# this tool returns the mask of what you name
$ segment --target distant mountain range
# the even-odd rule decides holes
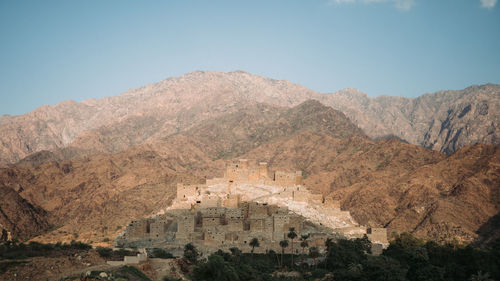
[[[48,242],[76,239],[97,243],[115,237],[130,220],[148,216],[167,206],[175,196],[175,183],[201,183],[207,178],[221,176],[226,162],[245,157],[268,162],[271,169],[282,168],[303,171],[305,184],[314,191],[339,200],[343,209],[349,210],[357,221],[365,225],[389,227],[389,231],[409,231],[420,237],[446,241],[457,239],[466,243],[476,240],[487,241],[500,232],[492,222],[500,209],[500,153],[498,134],[500,85],[474,86],[461,91],[442,92],[413,99],[389,97],[370,98],[356,90],[350,89],[331,94],[319,94],[297,84],[260,77],[243,72],[195,72],[137,89],[115,97],[81,102],[64,102],[53,107],[44,106],[26,115],[0,118],[1,142],[0,192],[10,196],[0,196],[0,224],[19,239],[39,235],[38,240]],[[20,219],[24,222],[13,228],[12,222]]]
[[[500,145],[500,85],[473,86],[460,91],[445,91],[424,95],[415,99],[385,96],[371,98],[356,89],[346,89],[330,94],[321,94],[294,83],[266,78],[240,71],[232,72],[203,72],[199,71],[145,86],[114,97],[86,100],[82,102],[66,101],[54,106],[43,106],[27,114],[19,116],[5,116],[0,118],[0,164],[14,163],[35,152],[70,147],[79,150],[77,154],[99,152],[118,152],[136,145],[155,140],[189,129],[204,120],[240,110],[248,104],[261,103],[283,107],[295,106],[309,99],[313,99],[342,112],[371,138],[375,139],[393,136],[410,143],[447,153],[452,153],[462,146],[478,143]],[[68,157],[74,157],[76,150],[72,151]]]

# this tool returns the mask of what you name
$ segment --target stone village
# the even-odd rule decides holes
[[[285,239],[290,227],[294,227],[297,234],[309,234],[308,244],[322,249],[326,238],[361,238],[366,234],[372,243],[372,249],[378,252],[388,245],[386,228],[368,228],[357,224],[347,211],[340,210],[339,203],[321,195],[312,193],[303,185],[301,172],[289,173],[276,170],[271,177],[268,172],[267,163],[262,162],[258,163],[241,158],[238,163],[228,164],[222,178],[207,179],[206,184],[190,185],[177,184],[177,195],[171,206],[164,211],[152,217],[131,222],[126,229],[115,241],[116,247],[163,248],[175,255],[181,255],[185,244],[192,243],[205,253],[210,253],[221,249],[227,251],[234,246],[247,253],[251,250],[249,243],[252,238],[258,238],[260,245],[254,252],[265,252],[269,250],[280,250],[279,241]],[[298,246],[293,249],[297,254],[300,250]]]

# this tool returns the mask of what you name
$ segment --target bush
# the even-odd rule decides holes
[[[124,249],[121,249],[113,251],[114,255],[122,257],[127,256],[132,256],[137,254],[137,252],[132,251]]]
[[[123,266],[116,270],[113,274],[115,278],[122,278],[126,280],[138,280],[151,281],[143,272],[136,268],[132,266]]]
[[[174,279],[167,276],[166,276],[161,280],[164,281],[180,281],[183,279]]]
[[[97,251],[100,256],[100,257],[107,258],[112,256],[113,252],[114,251],[110,248],[102,247],[97,247]]]
[[[198,251],[195,246],[191,243],[189,243],[185,245],[184,250],[184,258],[185,258],[192,263],[196,263],[199,255]]]
[[[79,241],[72,240],[70,244],[70,248],[84,250],[88,250],[92,248],[90,245]]]
[[[228,281],[239,280],[238,273],[237,271],[230,263],[226,262],[222,256],[216,254],[212,254],[208,259],[208,263],[203,263],[199,265],[194,268],[193,276],[193,280],[213,280]]]
[[[167,259],[175,257],[170,253],[163,249],[162,249],[154,248],[151,255],[152,258],[158,258]]]
[[[328,272],[329,274],[329,271],[324,269],[319,268],[314,270],[311,273],[311,277],[315,279],[319,278],[320,279],[324,277]]]

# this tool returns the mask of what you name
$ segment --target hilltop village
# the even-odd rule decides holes
[[[380,250],[387,245],[386,228],[367,228],[356,223],[347,211],[340,210],[339,202],[324,198],[321,194],[311,193],[303,184],[301,171],[290,173],[276,170],[271,177],[268,172],[267,163],[250,161],[242,159],[237,163],[228,164],[222,178],[207,179],[205,184],[195,185],[185,185],[178,182],[176,198],[165,211],[150,218],[133,221],[115,241],[117,247],[158,247],[165,248],[174,254],[180,254],[185,244],[192,242],[202,251],[208,253],[221,249],[226,250],[232,247],[237,247],[244,251],[250,251],[249,241],[253,238],[259,239],[260,247],[255,249],[255,252],[264,252],[268,250],[280,250],[279,241],[283,240],[292,226],[298,234],[309,234],[308,242],[310,246],[323,247],[326,238],[361,238],[366,234],[376,249]]]

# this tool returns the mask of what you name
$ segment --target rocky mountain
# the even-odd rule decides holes
[[[47,219],[47,212],[41,208],[33,205],[19,195],[22,190],[13,190],[12,188],[2,185],[0,185],[0,212],[0,235],[3,234],[10,233],[12,237],[20,239],[26,239],[42,233],[48,229],[49,225]],[[8,235],[4,238],[8,239]]]
[[[46,239],[70,239],[76,232],[79,237],[95,241],[96,237],[112,237],[118,230],[132,219],[147,216],[167,206],[174,195],[176,182],[193,183],[203,182],[205,178],[220,174],[225,166],[222,158],[230,158],[226,155],[240,155],[263,143],[277,139],[285,138],[305,130],[337,136],[355,136],[366,138],[360,129],[353,124],[341,113],[314,101],[308,101],[290,109],[261,104],[257,104],[237,113],[229,113],[222,117],[215,117],[206,121],[204,126],[199,126],[153,143],[144,144],[115,154],[100,153],[87,156],[80,160],[64,160],[62,156],[66,150],[50,152],[45,151],[33,154],[14,165],[0,169],[0,182],[15,189],[24,186],[19,194],[30,202],[40,206],[50,214],[49,221],[57,230],[52,231]],[[221,132],[221,135],[212,135],[208,132]]]
[[[315,190],[340,201],[342,208],[350,211],[356,221],[367,225],[388,227],[389,231],[410,232],[422,238],[429,238],[439,241],[448,241],[455,238],[463,242],[470,242],[478,237],[478,230],[500,211],[500,150],[497,146],[479,145],[464,147],[450,156],[417,146],[403,143],[394,138],[374,141],[357,137],[345,139],[337,139],[314,133],[304,132],[284,141],[279,141],[265,144],[250,152],[245,156],[269,161],[272,167],[288,167],[292,170],[301,169],[307,177],[304,183]]]
[[[296,105],[317,94],[299,85],[284,81],[278,81],[242,72],[194,72],[176,78],[172,78],[129,91],[118,96],[94,100],[86,100],[82,102],[66,101],[54,106],[43,106],[32,112],[21,116],[5,118],[0,123],[0,163],[13,163],[34,152],[65,147],[72,143],[76,147],[94,151],[117,152],[150,139],[157,139],[177,132],[202,120],[237,110],[248,101],[262,102],[274,105],[291,106]]]
[[[199,183],[208,178],[221,176],[226,160],[245,158],[267,161],[272,169],[277,167],[303,171],[306,185],[315,191],[339,200],[343,209],[349,210],[355,219],[361,223],[376,226],[387,226],[392,231],[410,231],[421,237],[445,240],[456,238],[467,243],[476,238],[477,233],[499,211],[500,152],[497,146],[479,145],[464,148],[450,155],[402,142],[394,138],[375,140],[370,139],[341,113],[314,101],[309,101],[290,108],[254,103],[236,111],[208,118],[178,133],[115,153],[94,153],[79,159],[65,160],[60,150],[36,153],[16,164],[0,168],[0,184],[17,191],[18,195],[34,206],[38,206],[47,212],[47,219],[52,229],[36,239],[43,241],[71,240],[77,238],[95,244],[116,236],[130,220],[148,216],[168,206],[174,195],[176,182]]]
[[[371,138],[395,136],[412,143],[448,153],[468,144],[482,143],[499,145],[500,85],[473,86],[461,91],[447,91],[424,95],[415,99],[385,96],[372,98],[354,89],[347,89],[331,94],[320,94],[294,83],[266,78],[240,71],[228,72],[198,71],[132,90],[120,95],[97,100],[92,99],[81,102],[66,101],[54,106],[43,106],[27,114],[19,116],[1,116],[0,121],[0,164],[14,163],[35,152],[65,148],[70,148],[64,153],[68,159],[98,152],[118,152],[143,143],[152,142],[189,129],[206,120],[229,113],[234,113],[254,103],[261,103],[282,107],[292,107],[308,99],[315,99],[328,106],[341,111],[366,133]]]
[[[413,144],[419,145],[450,154],[465,145],[480,143],[500,145],[499,135],[500,121],[500,85],[487,84],[482,86],[472,86],[463,90],[455,91],[442,91],[432,94],[426,94],[414,99],[399,97],[382,96],[375,98],[369,98],[366,94],[353,89],[342,90],[327,97],[324,103],[343,112],[355,123],[364,130],[366,134],[375,139],[388,136],[394,136]]]

